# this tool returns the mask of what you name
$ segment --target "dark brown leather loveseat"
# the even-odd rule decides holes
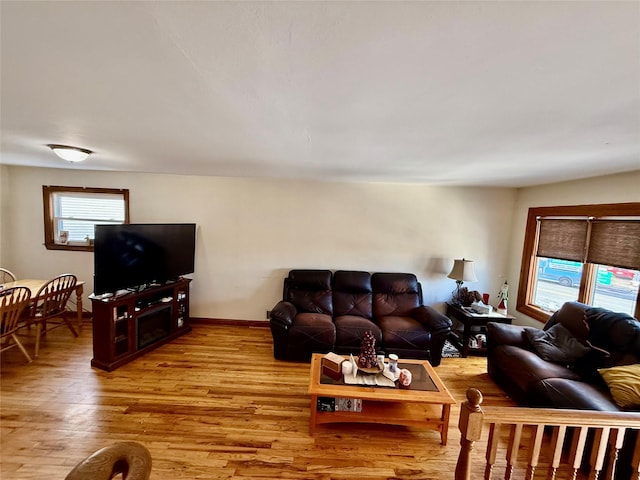
[[[521,326],[493,323],[487,324],[488,362],[488,372],[498,385],[520,405],[541,407],[612,411],[620,410],[598,369],[622,365],[630,365],[640,362],[640,322],[632,317],[599,308],[593,308],[577,302],[567,302],[553,315],[542,330]],[[541,336],[541,332],[550,332],[555,325],[556,331],[565,330],[569,339],[558,351],[571,355],[565,360],[554,357],[556,350],[543,350],[550,346],[548,340]],[[553,361],[542,359],[540,350],[553,357]],[[552,343],[550,348],[555,349],[556,345]],[[580,343],[571,342],[572,338]]]
[[[339,270],[334,273],[329,270],[291,270],[284,281],[283,298],[270,312],[270,325],[274,346],[274,357],[283,360],[309,361],[312,353],[325,353],[331,351],[343,354],[358,354],[365,331],[371,331],[376,339],[376,350],[385,354],[396,353],[399,357],[427,359],[435,366],[440,364],[444,343],[451,330],[451,320],[431,307],[424,306],[421,287],[415,275],[408,273],[375,273]]]

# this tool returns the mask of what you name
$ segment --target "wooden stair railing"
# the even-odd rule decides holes
[[[460,480],[503,478],[507,480],[524,478],[528,480],[539,479],[640,480],[640,413],[513,407],[481,407],[482,395],[479,390],[470,387],[467,391],[467,399],[461,406],[459,428],[461,435],[459,455],[454,478]],[[488,436],[486,440],[485,465],[474,464],[472,457],[475,442],[481,442],[484,426],[488,427]],[[629,473],[623,477],[616,473],[620,460],[620,453],[623,448],[625,453],[630,452],[627,460]],[[504,477],[493,477],[499,473],[498,452],[504,453]]]

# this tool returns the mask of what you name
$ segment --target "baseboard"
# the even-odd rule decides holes
[[[190,323],[193,324],[212,325],[231,326],[243,326],[250,327],[269,328],[269,320],[251,320],[229,319],[208,318],[200,317],[190,317]],[[77,318],[77,313],[74,311],[68,311],[63,315],[67,318],[73,321]],[[85,311],[82,315],[83,322],[86,321],[92,322],[92,312]]]
[[[250,320],[228,319],[207,318],[197,317],[190,317],[189,321],[192,325],[195,324],[210,325],[233,326],[241,326],[250,327],[269,328],[269,320]]]

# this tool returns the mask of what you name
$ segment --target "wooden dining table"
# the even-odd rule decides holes
[[[1,289],[5,289],[15,287],[25,287],[29,288],[33,300],[35,301],[35,296],[43,285],[50,280],[34,279],[21,279],[11,282],[0,284]],[[78,281],[75,286],[76,306],[77,316],[77,326],[80,333],[82,330],[82,318],[83,316],[82,301],[84,281]]]

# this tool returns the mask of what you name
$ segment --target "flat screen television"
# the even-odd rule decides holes
[[[126,289],[137,289],[150,284],[162,284],[177,279],[181,276],[194,272],[195,254],[195,239],[196,225],[191,223],[183,224],[138,224],[96,225],[94,241],[94,294],[99,295]]]

